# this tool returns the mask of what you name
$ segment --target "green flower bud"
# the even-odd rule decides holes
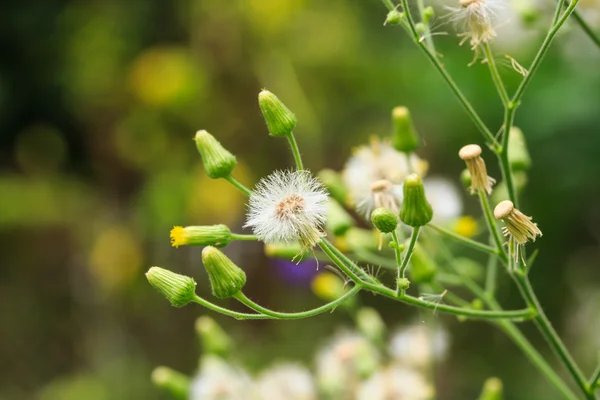
[[[227,334],[217,323],[214,319],[208,316],[201,316],[196,320],[195,327],[196,332],[201,342],[204,354],[214,354],[224,358],[228,356],[233,347],[233,343],[231,339]]]
[[[509,163],[513,171],[521,171],[529,169],[531,165],[531,160],[522,130],[513,126],[510,131],[508,147],[508,153]]]
[[[418,175],[414,173],[405,178],[403,187],[404,197],[400,212],[400,220],[411,227],[418,227],[423,226],[430,222],[433,216],[433,211],[425,196],[424,186],[421,179]]]
[[[428,6],[423,10],[423,22],[426,23],[427,23],[434,17],[435,13],[435,12],[433,8],[434,7]]]
[[[311,252],[303,249],[299,242],[294,242],[292,243],[283,243],[265,244],[264,249],[265,255],[269,257],[274,258],[288,260],[293,260],[297,262],[304,261]]]
[[[230,229],[225,225],[214,225],[212,226],[191,226],[185,227],[177,226],[172,229],[170,233],[171,243],[173,247],[177,247],[185,245],[194,246],[201,246],[212,245],[218,247],[225,247],[232,239],[232,235]]]
[[[345,234],[351,227],[355,225],[355,221],[341,205],[337,201],[333,199],[329,199],[328,204],[328,212],[327,216],[326,225],[327,230],[331,232],[336,236],[341,236]]]
[[[426,33],[428,29],[427,24],[423,22],[420,22],[415,24],[416,31],[421,34],[425,34]]]
[[[426,253],[422,246],[417,244],[410,260],[411,266],[409,271],[412,281],[416,283],[427,283],[432,281],[437,271],[437,265],[433,259]]]
[[[230,176],[236,165],[236,157],[228,151],[209,133],[205,130],[201,130],[196,133],[195,140],[197,148],[201,156],[206,174],[212,179],[225,178]]]
[[[393,232],[397,228],[398,220],[394,212],[388,209],[384,208],[376,208],[371,214],[371,220],[373,224],[380,232],[385,233],[389,233]]]
[[[405,14],[400,12],[396,10],[391,10],[387,15],[386,20],[384,24],[385,25],[389,24],[390,25],[397,25],[401,23],[403,18],[404,18]]]
[[[478,399],[479,400],[502,400],[503,396],[503,386],[502,381],[498,378],[493,377],[487,379],[484,384],[482,392]]]
[[[521,0],[517,1],[513,1],[512,4],[520,17],[523,23],[527,26],[531,27],[539,18],[542,14],[540,9],[537,4],[530,0]]]
[[[480,299],[474,299],[471,303],[471,308],[475,310],[483,310],[484,306],[483,301]]]
[[[151,380],[155,386],[165,390],[167,392],[174,398],[180,400],[184,400],[188,398],[189,393],[190,379],[181,373],[165,366],[159,366],[152,371]]]
[[[224,254],[213,246],[206,246],[202,252],[202,259],[210,280],[213,295],[218,298],[229,298],[241,291],[246,282],[246,275],[244,271],[237,266]]]
[[[410,286],[410,282],[408,278],[398,278],[397,281],[398,289],[403,290],[407,290]]]
[[[182,307],[194,299],[195,295],[195,290],[196,282],[190,277],[184,276],[159,267],[152,267],[147,271],[146,276],[150,284],[167,299],[174,307]]]
[[[316,175],[330,193],[331,197],[338,201],[341,204],[348,204],[348,192],[339,173],[330,169],[323,169]]]
[[[472,184],[472,178],[470,173],[468,169],[464,169],[461,173],[460,175],[460,179],[462,183],[466,188],[470,188]]]
[[[295,115],[282,103],[276,95],[267,90],[263,90],[258,94],[259,106],[268,128],[270,135],[277,137],[290,135],[295,127],[297,122]]]
[[[392,136],[392,144],[395,149],[402,152],[408,153],[413,151],[419,147],[419,138],[411,118],[408,108],[404,107],[397,107],[392,110],[392,118],[394,129]]]
[[[373,308],[367,307],[363,307],[358,310],[356,317],[357,326],[360,332],[373,343],[379,344],[383,343],[386,330],[386,326],[379,313]]]

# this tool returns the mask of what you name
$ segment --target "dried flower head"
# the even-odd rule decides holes
[[[537,236],[542,236],[542,232],[537,226],[537,224],[532,222],[532,217],[526,216],[522,212],[515,208],[513,203],[509,200],[504,200],[497,205],[494,210],[494,216],[498,219],[504,220],[505,226],[503,232],[504,236],[511,236],[519,244],[524,244],[530,240],[534,242]]]
[[[356,149],[346,164],[342,176],[344,182],[348,189],[350,200],[359,213],[368,219],[375,208],[387,208],[395,212],[399,210],[402,197],[402,181],[412,170],[422,176],[427,172],[427,163],[414,154],[409,156],[394,149],[388,141],[383,141],[378,138],[373,138],[369,146],[361,146]]]
[[[250,197],[245,227],[251,227],[255,235],[266,244],[287,243],[298,241],[304,249],[313,247],[323,235],[323,227],[326,220],[328,195],[322,184],[307,171],[277,171],[267,177],[260,180]]]
[[[461,148],[459,152],[459,157],[464,160],[471,176],[471,184],[469,189],[471,194],[477,193],[478,190],[485,190],[489,195],[492,191],[492,186],[495,182],[495,180],[487,175],[487,170],[485,162],[481,156],[482,149],[479,145],[471,144]]]
[[[496,35],[493,26],[500,3],[501,4],[499,0],[459,0],[459,7],[450,7],[452,14],[451,19],[460,26],[463,32],[458,35],[463,37],[461,45],[468,40],[472,50],[476,50],[480,44],[491,42]]]

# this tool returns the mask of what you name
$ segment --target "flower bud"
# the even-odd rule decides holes
[[[346,187],[343,182],[341,175],[337,172],[330,169],[323,169],[316,175],[330,193],[331,197],[338,201],[341,204],[348,204],[348,192]]]
[[[236,157],[228,151],[209,133],[205,130],[201,130],[196,133],[195,140],[197,148],[201,156],[206,174],[212,179],[225,178],[230,176],[236,165]]]
[[[479,400],[502,400],[503,396],[503,386],[502,381],[498,378],[493,377],[487,379],[484,384],[482,392],[478,399]]]
[[[282,103],[276,95],[267,90],[263,90],[258,94],[259,106],[268,128],[270,135],[277,137],[290,135],[295,127],[297,122],[295,115]]]
[[[196,282],[190,277],[184,276],[159,267],[152,267],[147,271],[146,276],[150,284],[170,302],[174,307],[181,307],[187,304],[194,299]]]
[[[522,130],[513,126],[510,131],[508,147],[508,157],[510,166],[513,171],[520,171],[529,169],[531,165],[531,160]]]
[[[386,330],[386,326],[379,313],[374,308],[368,307],[363,307],[358,310],[356,317],[356,321],[358,329],[365,337],[375,344],[379,344],[383,343]]]
[[[380,232],[385,233],[389,233],[393,232],[396,228],[398,224],[398,220],[394,212],[388,209],[384,208],[376,208],[371,214],[371,220],[373,224]]]
[[[224,358],[228,356],[233,346],[233,343],[231,339],[227,334],[217,323],[214,319],[208,316],[201,316],[196,320],[195,327],[196,332],[201,342],[204,354],[214,354]]]
[[[403,187],[404,193],[404,197],[400,213],[400,220],[411,227],[420,227],[425,225],[430,222],[433,216],[433,210],[431,206],[428,202],[425,195],[424,186],[420,177],[414,173],[405,178]]]
[[[398,278],[397,281],[398,289],[406,291],[410,286],[410,282],[408,278]]]
[[[434,17],[435,13],[433,7],[429,6],[428,6],[424,8],[422,15],[423,21],[425,23],[427,23]]]
[[[403,18],[404,18],[405,14],[400,12],[397,10],[391,10],[387,15],[386,20],[384,24],[385,25],[389,24],[390,25],[397,25],[401,23]]]
[[[432,281],[437,271],[437,266],[435,262],[425,251],[422,246],[417,243],[410,259],[411,267],[409,270],[412,282],[419,283],[427,283]]]
[[[474,194],[483,189],[488,195],[492,193],[492,186],[495,182],[495,180],[487,175],[487,171],[485,162],[481,156],[482,151],[481,147],[475,144],[467,145],[461,148],[459,152],[459,157],[465,162],[471,177],[470,193]]]
[[[302,248],[299,242],[284,243],[280,242],[281,243],[265,244],[264,251],[266,256],[272,258],[288,260],[293,260],[297,262],[300,262],[307,258],[310,253],[308,250]]]
[[[392,120],[394,128],[392,136],[392,144],[395,149],[402,152],[409,153],[413,151],[419,147],[419,138],[412,121],[408,108],[404,107],[397,107],[392,110]]]
[[[181,373],[165,366],[159,366],[152,371],[151,378],[154,385],[168,392],[174,398],[180,400],[184,400],[188,398],[188,395],[190,383],[190,379]]]
[[[186,227],[176,226],[170,232],[171,243],[173,247],[177,247],[185,245],[194,246],[203,246],[210,245],[218,247],[225,247],[232,239],[232,235],[230,229],[225,225],[215,225],[211,226],[190,226]]]
[[[471,175],[468,169],[464,169],[461,173],[460,175],[460,179],[462,183],[467,189],[471,187],[472,181]]]
[[[341,205],[335,200],[329,198],[328,205],[328,211],[327,215],[326,226],[327,230],[331,232],[336,236],[341,236],[345,234],[351,227],[355,225],[355,221]]]
[[[237,266],[226,256],[220,251],[214,247],[208,246],[203,249],[202,254],[202,259],[210,280],[213,295],[218,298],[229,298],[241,291],[246,282],[246,275],[244,271]]]

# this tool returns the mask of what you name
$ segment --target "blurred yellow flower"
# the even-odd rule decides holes
[[[304,0],[251,0],[247,2],[248,9],[246,14],[256,30],[266,35],[270,36],[279,34],[284,29],[289,26],[294,15],[300,10],[304,3]]]
[[[345,293],[344,282],[335,274],[328,272],[324,272],[315,276],[311,284],[311,288],[317,297],[325,301],[331,301],[337,299]]]
[[[110,291],[123,289],[127,285],[134,280],[139,278],[140,271],[143,258],[142,254],[142,250],[137,239],[127,227],[120,225],[114,225],[102,231],[96,239],[90,254],[89,265],[90,271],[96,280],[98,285],[105,293]]]
[[[469,216],[462,216],[455,222],[454,229],[455,232],[463,237],[470,238],[476,235],[478,231],[478,226],[477,222],[473,217]]]

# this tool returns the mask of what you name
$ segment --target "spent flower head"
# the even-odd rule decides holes
[[[501,4],[501,0],[458,0],[458,7],[449,7],[451,13],[451,20],[457,24],[463,32],[458,35],[463,37],[461,45],[468,40],[472,50],[476,50],[482,44],[489,43],[497,36],[493,26],[494,25],[497,13]]]
[[[304,249],[313,247],[322,237],[328,209],[328,195],[324,186],[307,171],[277,171],[272,174],[260,180],[253,191],[250,197],[245,227],[250,227],[258,238],[267,244],[272,244],[280,242],[287,243],[298,241]]]
[[[469,190],[471,194],[475,194],[478,190],[482,190],[486,191],[488,195],[492,193],[492,186],[495,182],[495,180],[487,175],[487,170],[485,162],[481,156],[482,148],[474,143],[461,148],[459,152],[459,157],[465,162],[471,177],[471,184]]]
[[[522,212],[515,208],[513,203],[509,200],[504,200],[497,205],[494,210],[494,215],[497,219],[501,219],[505,224],[503,231],[504,236],[508,236],[514,239],[519,244],[524,244],[530,240],[534,242],[537,236],[542,236],[542,232],[537,226],[537,224],[532,222],[532,217],[526,216]]]

